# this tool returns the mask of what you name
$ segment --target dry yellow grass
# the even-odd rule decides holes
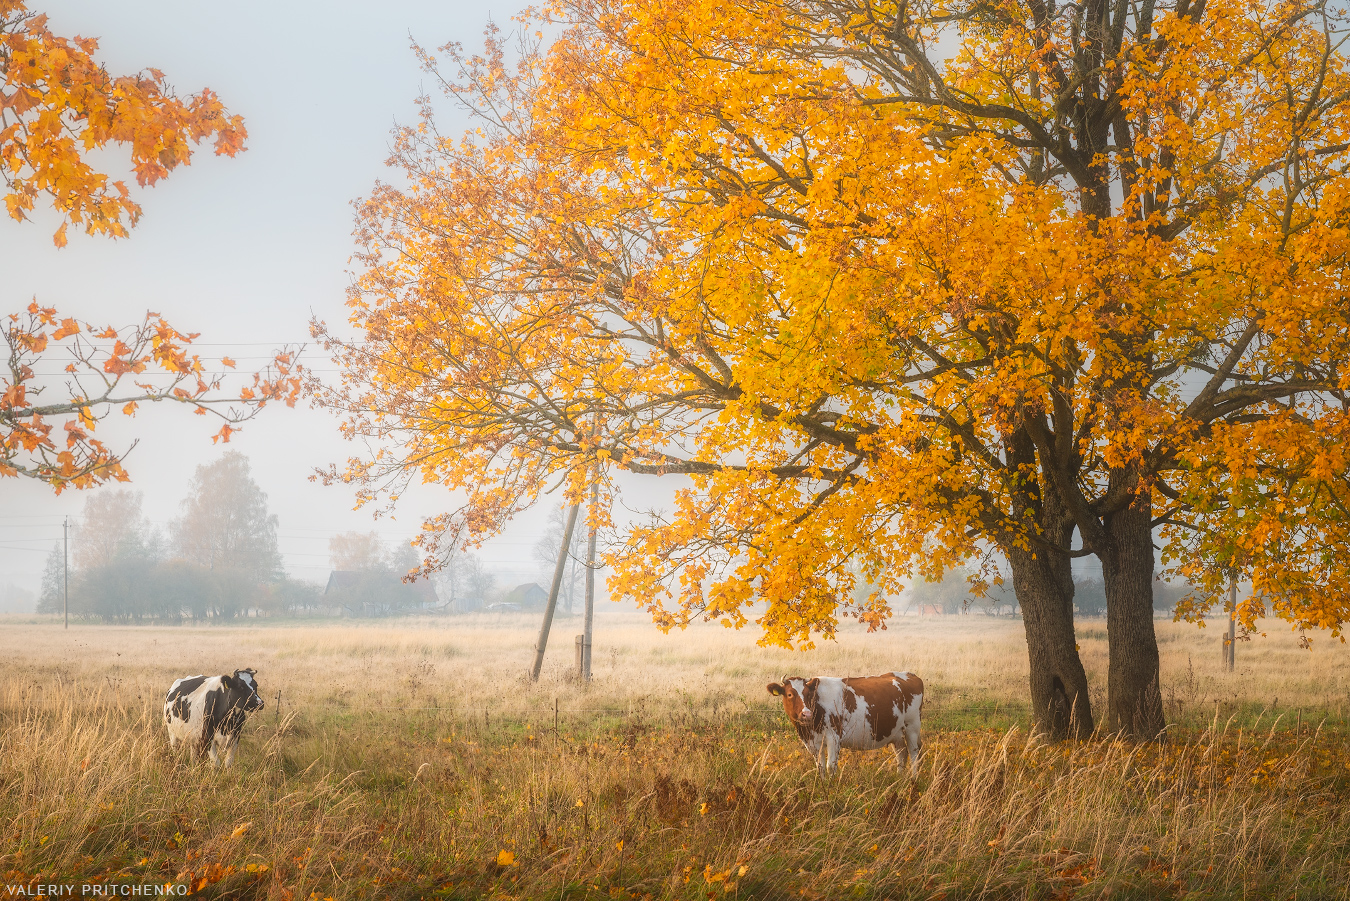
[[[559,620],[541,683],[525,679],[537,621],[519,614],[380,624],[271,624],[224,628],[121,628],[9,622],[0,632],[7,675],[0,697],[0,869],[10,884],[62,881],[170,882],[214,896],[301,899],[387,897],[1099,897],[1109,889],[1119,896],[1346,897],[1350,878],[1347,649],[1322,637],[1307,652],[1281,627],[1239,649],[1237,674],[1220,670],[1217,630],[1159,623],[1169,715],[1180,724],[1171,743],[1136,747],[1103,741],[1047,746],[1029,740],[1023,725],[1026,663],[1020,623],[979,618],[900,619],[880,635],[852,629],[809,653],[756,648],[751,637],[708,625],[666,638],[633,613],[598,619],[594,683],[584,691],[569,672],[577,620]],[[817,780],[763,686],[786,672],[862,674],[910,668],[927,681],[926,760],[916,781],[896,772],[889,754],[846,754],[840,780]],[[158,712],[166,687],[177,676],[255,666],[269,708],[249,721],[235,770],[217,773],[168,754]],[[1104,628],[1089,621],[1079,631],[1095,688],[1104,682]]]
[[[353,625],[349,621],[208,628],[76,626],[65,632],[55,623],[23,623],[14,617],[0,632],[0,649],[14,677],[38,693],[58,684],[102,685],[104,699],[123,703],[160,698],[173,679],[186,674],[223,672],[250,665],[257,669],[268,701],[281,689],[283,710],[323,707],[442,706],[467,715],[486,708],[509,720],[538,715],[557,699],[563,708],[597,707],[662,714],[710,710],[772,714],[777,710],[763,686],[787,673],[862,675],[904,668],[922,675],[927,686],[926,716],[942,717],[970,707],[1021,710],[1026,700],[1027,658],[1020,621],[982,617],[900,617],[878,634],[845,624],[836,639],[807,652],[756,647],[753,635],[706,624],[663,636],[639,613],[602,615],[594,644],[594,683],[584,692],[572,677],[573,641],[579,618],[558,619],[539,685],[531,686],[526,678],[537,630],[537,617],[525,614],[497,614]],[[1237,672],[1222,671],[1219,629],[1159,622],[1163,682],[1172,720],[1211,719],[1217,708],[1228,714],[1236,706],[1350,715],[1350,647],[1322,634],[1307,651],[1283,623],[1266,623],[1268,635],[1239,644]],[[1079,626],[1082,654],[1094,692],[1104,697],[1107,656],[1104,622],[1087,620]]]

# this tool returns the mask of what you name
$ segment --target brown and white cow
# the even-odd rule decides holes
[[[164,711],[164,718],[171,748],[176,748],[180,741],[186,742],[193,758],[208,751],[213,764],[219,764],[222,751],[226,768],[233,762],[241,730],[248,713],[262,709],[264,704],[259,694],[254,669],[235,670],[233,675],[183,677],[175,681],[167,693]]]
[[[901,763],[901,747],[904,742],[911,774],[916,773],[921,752],[920,719],[923,697],[923,681],[909,672],[893,672],[875,676],[845,678],[823,677],[806,678],[785,676],[781,683],[770,683],[767,687],[770,694],[781,697],[786,711],[809,755],[825,773],[836,773],[840,747],[855,750],[875,750],[890,744],[895,754],[898,767]],[[825,762],[820,761],[822,748],[827,752]]]

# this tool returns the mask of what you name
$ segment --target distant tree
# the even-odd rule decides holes
[[[1204,594],[1203,590],[1185,580],[1170,581],[1159,578],[1154,581],[1154,608],[1157,612],[1174,615],[1177,609],[1196,603],[1196,598]],[[1202,598],[1201,603],[1213,598]]]
[[[73,536],[70,585],[70,611],[73,615],[108,622],[132,622],[180,618],[181,601],[164,593],[157,569],[161,563],[162,541],[142,513],[142,493],[126,490],[97,492],[88,497]]]
[[[127,490],[95,492],[87,498],[75,531],[71,563],[78,569],[88,569],[110,564],[118,557],[120,550],[145,547],[151,529],[142,511],[143,493]]]
[[[165,619],[175,621],[188,616],[195,621],[203,621],[209,618],[217,597],[211,571],[205,567],[180,559],[170,559],[155,569],[155,591]]]
[[[229,451],[215,462],[197,467],[187,497],[182,503],[183,514],[175,523],[174,532],[177,552],[184,559],[214,571],[229,570],[242,574],[256,583],[274,580],[281,572],[281,560],[277,544],[277,517],[268,513],[267,496],[252,479],[248,460],[241,452]]]
[[[292,616],[313,611],[322,606],[323,586],[309,581],[284,577],[268,585],[268,590],[260,606],[266,612],[272,615],[288,615]]]
[[[415,587],[404,583],[403,578],[422,566],[416,551],[408,542],[395,542],[392,546],[386,545],[377,532],[362,533],[346,532],[332,537],[329,542],[330,556],[334,570],[342,575],[332,586],[329,596],[331,601],[345,608],[353,615],[390,615],[415,607],[421,607],[434,601],[434,591],[428,592],[425,584]]]
[[[492,596],[496,586],[496,577],[491,571],[487,570],[480,557],[469,555],[465,569],[465,591],[467,596],[485,603]]]
[[[966,569],[958,568],[946,571],[941,579],[933,581],[918,580],[901,595],[902,601],[906,601],[911,608],[918,606],[925,607],[930,606],[938,608],[943,614],[952,615],[967,613],[976,600],[972,593],[971,573]]]
[[[406,541],[397,541],[388,551],[385,558],[385,565],[388,570],[402,578],[415,571],[420,570],[422,562],[415,547]]]
[[[1096,617],[1105,615],[1107,610],[1107,600],[1104,580],[1098,577],[1087,577],[1074,580],[1074,601],[1077,612],[1082,615]]]
[[[152,618],[159,612],[149,602],[154,593],[148,589],[153,579],[154,564],[133,552],[123,554],[111,561],[92,568],[77,570],[72,573],[70,591],[70,611],[72,615],[107,622],[136,622]]]
[[[441,597],[452,612],[467,612],[485,606],[495,586],[495,577],[484,565],[480,557],[472,553],[452,546],[448,552],[442,547],[443,557],[433,576]]]
[[[447,549],[442,547],[439,552],[440,557],[431,577],[440,597],[447,601],[451,610],[459,610],[458,603],[463,596],[465,586],[466,568],[470,555],[462,549],[452,546]]]
[[[61,543],[56,543],[47,557],[42,577],[37,608],[37,613],[62,613],[64,595],[65,556]]]

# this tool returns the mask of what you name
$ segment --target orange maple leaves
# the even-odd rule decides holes
[[[1070,555],[1111,556],[1126,542],[1138,559],[1129,593],[1112,576],[1111,603],[1151,624],[1151,525],[1166,528],[1181,571],[1206,587],[1236,562],[1267,590],[1296,599],[1331,627],[1350,617],[1347,454],[1350,336],[1346,302],[1350,71],[1313,2],[1162,4],[1141,20],[1124,11],[1103,44],[1074,16],[1050,16],[1043,4],[958,2],[937,8],[827,0],[806,5],[568,0],[551,6],[559,34],[511,67],[495,37],[482,57],[453,59],[464,75],[451,92],[478,116],[478,130],[455,143],[426,121],[399,134],[394,152],[407,183],[378,188],[361,210],[366,269],[348,305],[365,342],[331,344],[348,377],[326,400],[348,413],[346,432],[390,440],[343,472],[372,496],[404,476],[443,482],[471,493],[455,525],[475,537],[496,528],[550,484],[564,483],[575,500],[596,466],[690,477],[667,518],[629,529],[615,585],[671,625],[702,613],[739,625],[757,597],[772,601],[759,620],[769,641],[808,640],[846,610],[877,626],[908,572],[933,577],[995,547],[1038,572],[1049,558],[1071,583]],[[859,571],[884,591],[858,597]],[[1126,514],[1152,521],[1124,535]],[[1265,548],[1234,559],[1241,542]]]
[[[78,37],[71,40],[50,33],[44,16],[28,11],[23,0],[0,0],[0,171],[6,184],[5,203],[9,216],[23,221],[34,208],[40,195],[46,195],[63,218],[53,238],[58,246],[65,244],[68,223],[82,225],[88,233],[124,237],[142,214],[126,185],[98,171],[85,155],[113,143],[128,148],[138,184],[151,185],[191,158],[193,145],[213,136],[215,154],[232,156],[242,150],[247,135],[241,116],[228,114],[220,100],[208,89],[182,101],[173,95],[162,72],[154,69],[131,76],[112,77],[94,58],[97,40]]]
[[[228,441],[237,426],[274,400],[293,407],[299,396],[304,372],[291,349],[277,352],[268,368],[253,375],[234,397],[223,392],[225,375],[209,372],[200,356],[188,352],[195,335],[180,333],[152,311],[142,323],[121,329],[95,326],[70,318],[58,319],[55,310],[32,303],[25,314],[11,314],[3,323],[9,358],[0,382],[0,476],[23,476],[49,482],[58,493],[68,487],[85,488],[110,480],[126,481],[128,477],[121,463],[125,452],[116,452],[93,435],[100,420],[118,407],[124,415],[134,416],[141,403],[166,401],[186,404],[199,414],[217,416],[224,421],[212,441]],[[40,355],[55,345],[65,352],[68,380],[62,400],[44,404],[42,394],[54,386],[35,370]],[[54,433],[53,421],[61,418],[62,435]]]
[[[86,154],[114,143],[128,148],[139,185],[151,185],[191,158],[193,145],[214,135],[216,153],[231,156],[242,150],[246,134],[240,116],[230,116],[209,89],[182,101],[169,92],[164,74],[154,69],[136,76],[112,77],[92,58],[98,42],[85,38],[67,39],[51,34],[44,16],[29,12],[21,0],[0,0],[0,174],[5,179],[7,212],[24,221],[44,193],[63,217],[54,242],[64,246],[69,222],[83,225],[87,233],[124,237],[142,212],[120,180],[111,182],[86,159]],[[121,464],[126,451],[114,451],[94,436],[98,421],[115,409],[134,417],[141,403],[167,401],[190,405],[198,415],[217,415],[224,422],[212,441],[228,441],[236,426],[274,400],[293,406],[300,393],[303,371],[293,350],[283,349],[234,396],[223,393],[224,375],[209,372],[199,356],[188,352],[197,335],[179,332],[153,312],[129,328],[96,327],[36,303],[2,321],[9,362],[0,381],[0,476],[23,476],[45,481],[58,491],[128,478]],[[41,395],[53,388],[49,375],[36,372],[37,360],[53,344],[65,351],[66,399],[44,404]],[[65,416],[60,435],[49,420]],[[232,370],[236,363],[224,356],[219,365]]]

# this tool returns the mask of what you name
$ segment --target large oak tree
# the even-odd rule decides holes
[[[666,627],[703,614],[741,626],[756,598],[769,601],[758,621],[767,642],[806,642],[848,613],[878,627],[890,612],[883,591],[852,601],[854,569],[886,591],[995,549],[1006,559],[1025,618],[1035,723],[1056,736],[1095,726],[1073,630],[1073,556],[1100,557],[1106,586],[1110,645],[1106,728],[1149,738],[1163,728],[1152,599],[1155,533],[1174,567],[1212,593],[1236,570],[1258,589],[1241,613],[1249,624],[1267,606],[1300,626],[1339,629],[1350,610],[1345,569],[1350,332],[1345,287],[1350,230],[1350,92],[1338,21],[1323,2],[957,0],[949,3],[563,0],[551,12],[558,36],[545,50],[523,46],[514,70],[495,36],[481,58],[446,48],[459,72],[442,84],[478,117],[478,129],[458,141],[438,134],[431,111],[396,139],[406,187],[379,186],[361,211],[365,271],[349,302],[362,342],[329,341],[347,372],[323,400],[348,412],[348,432],[392,440],[333,475],[362,483],[369,498],[414,476],[467,490],[460,514],[429,524],[429,541],[482,537],[561,478],[577,500],[594,467],[690,477],[668,518],[629,527],[610,557],[612,591],[641,600]]]

